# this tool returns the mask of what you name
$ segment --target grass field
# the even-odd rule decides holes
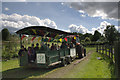
[[[91,51],[95,53],[90,54],[90,56],[88,57],[89,58],[84,60],[75,67],[68,72],[67,71],[66,75],[63,75],[62,78],[109,78],[114,77],[113,72],[114,67],[112,66],[114,65],[110,64],[110,60],[104,56],[95,52],[95,48],[85,48],[87,49],[87,53]],[[32,77],[32,78],[36,78],[40,77],[45,76],[49,73],[54,73],[55,70],[59,69],[59,67],[50,69],[41,69],[35,68],[37,69],[31,69],[27,68],[19,67],[19,64],[18,59],[12,59],[14,60],[4,61],[2,63],[2,73],[4,78],[24,78],[24,79]],[[96,57],[102,57],[102,60],[97,60]],[[60,67],[63,68],[65,67]],[[55,76],[57,76],[56,74]]]
[[[110,63],[110,59],[105,57],[105,56],[102,55],[95,52],[92,54],[91,55],[87,60],[85,60],[79,64],[73,69],[69,71],[69,74],[64,75],[63,78],[113,78],[114,76],[114,69],[113,71],[114,67],[115,66]],[[100,60],[97,59],[97,57],[102,57],[102,59]]]

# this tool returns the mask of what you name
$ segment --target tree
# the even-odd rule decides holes
[[[90,42],[91,41],[89,37],[86,37],[84,41],[86,42]]]
[[[113,44],[113,43],[117,38],[118,31],[116,29],[114,25],[108,25],[104,31],[105,37],[109,43],[109,44]]]
[[[4,41],[9,40],[10,37],[10,33],[7,28],[3,28],[5,29],[2,29],[1,34],[2,32],[2,40],[6,40]]]
[[[84,35],[85,38],[88,37],[90,38],[92,35],[93,34],[87,33],[85,34]]]
[[[96,41],[100,39],[101,37],[101,33],[96,30],[95,30],[94,34],[91,38],[91,41]]]

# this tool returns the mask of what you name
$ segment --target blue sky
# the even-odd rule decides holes
[[[78,12],[80,11],[73,7],[71,7],[67,4],[61,4],[61,2],[3,2],[2,5],[2,13],[6,15],[11,15],[15,13],[20,15],[22,16],[26,15],[31,16],[35,16],[41,19],[41,20],[48,19],[49,19],[55,22],[57,26],[58,29],[64,30],[68,30],[70,25],[73,24],[75,24],[77,26],[81,25],[87,29],[90,30],[93,28],[97,28],[99,27],[101,22],[106,21],[106,22],[116,26],[118,26],[118,22],[117,20],[109,19],[103,19],[99,16],[94,17],[90,16],[86,11],[86,13]],[[85,16],[82,16],[83,15]]]

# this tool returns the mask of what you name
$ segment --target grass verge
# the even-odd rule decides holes
[[[92,53],[88,59],[83,61],[74,68],[68,72],[69,74],[64,75],[63,78],[114,78],[114,64],[112,64],[110,59],[105,56],[95,52],[93,53]],[[100,61],[99,59],[98,61],[97,57],[101,57]]]

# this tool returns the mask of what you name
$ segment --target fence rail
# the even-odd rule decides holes
[[[116,78],[120,78],[120,49],[119,51],[120,47],[120,41],[116,41],[115,43],[114,41],[114,46],[112,45],[105,45],[107,44],[101,45],[97,45],[96,48],[96,52],[103,54],[107,56],[111,59],[112,59],[112,60],[115,65],[115,74]]]
[[[114,57],[114,46],[110,45],[102,44],[104,45],[97,45],[96,48],[96,52],[103,54],[104,54],[113,60],[113,62],[115,62]]]

